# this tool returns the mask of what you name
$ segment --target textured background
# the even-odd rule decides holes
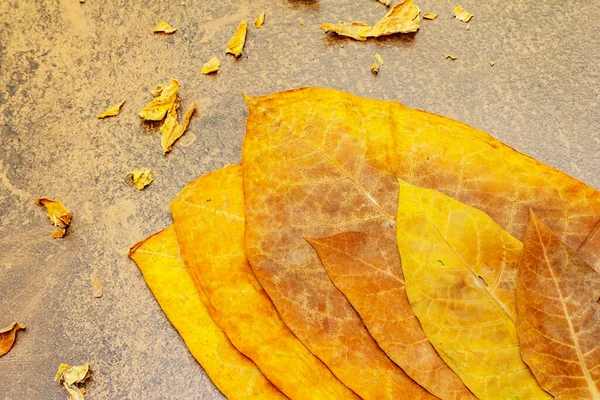
[[[453,1],[416,0],[423,11],[440,13],[437,20],[423,22],[419,33],[361,42],[327,36],[319,30],[320,23],[357,20],[376,22],[387,10],[374,0],[323,0],[319,2],[284,0],[197,0],[167,1],[87,0],[84,5],[75,0],[4,0],[0,2],[0,322],[0,328],[17,319],[27,326],[11,352],[0,359],[0,399],[65,399],[67,394],[52,379],[60,363],[91,363],[94,377],[87,385],[89,399],[211,399],[221,398],[163,315],[133,262],[126,255],[129,246],[171,223],[168,204],[187,182],[210,170],[239,161],[247,111],[241,93],[257,95],[308,85],[343,89],[362,96],[398,100],[407,105],[452,117],[487,131],[503,141],[600,189],[600,34],[600,1],[465,1],[461,4],[475,15],[467,32],[466,25],[452,18]],[[135,115],[151,98],[148,90],[172,77],[180,80],[183,111],[195,100],[200,107],[187,133],[168,156],[162,156],[157,128],[145,127]],[[38,194],[60,199],[74,215],[67,237],[53,240],[45,211],[33,203]],[[238,60],[224,54],[226,44],[243,17],[250,23],[244,55]],[[143,193],[123,184],[123,175],[137,167],[151,167],[156,179]],[[223,64],[217,76],[200,76],[201,65],[216,54]],[[96,114],[126,98],[121,116],[99,121]],[[93,299],[88,281],[93,270],[104,283],[104,298]],[[152,27],[163,19],[180,30],[172,36],[152,35]],[[379,76],[372,75],[369,69],[377,52],[385,59]],[[257,31],[251,21],[262,10],[267,12],[266,24]],[[444,59],[448,53],[459,57],[454,61]]]

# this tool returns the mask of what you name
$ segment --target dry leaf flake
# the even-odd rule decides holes
[[[473,16],[474,15],[465,10],[462,6],[458,5],[459,6],[456,6],[453,12],[454,17],[461,21],[466,23],[470,21]]]
[[[374,62],[371,66],[371,72],[376,75],[378,74],[380,70],[379,66],[375,63]]]
[[[390,0],[376,0],[380,3],[383,4],[388,7],[390,6],[391,2]]]
[[[36,205],[42,205],[46,207],[47,213],[51,223],[58,228],[52,233],[52,237],[57,238],[61,238],[66,235],[66,231],[71,221],[72,215],[59,200],[52,200],[48,198],[44,197],[40,197],[36,199]]]
[[[151,170],[144,168],[140,168],[133,171],[126,175],[126,180],[129,184],[133,184],[138,190],[142,190],[146,187],[153,181],[152,174]]]
[[[383,61],[382,57],[378,54],[376,54],[375,57],[377,61],[378,61],[380,65],[383,65]]]
[[[326,23],[322,24],[320,28],[326,32],[333,32],[340,36],[344,36],[352,38],[356,40],[365,41],[368,33],[373,27],[369,26],[362,22],[356,22],[348,23],[342,22],[335,24]]]
[[[380,21],[376,23],[366,36],[369,37],[377,37],[399,33],[408,33],[415,32],[419,29],[420,21],[419,15],[421,10],[415,5],[413,0],[404,0],[394,6]]]
[[[117,105],[111,107],[107,110],[98,116],[99,119],[103,119],[107,117],[116,116],[120,113],[121,109],[125,102],[125,100],[122,101],[122,102]]]
[[[189,124],[191,117],[196,110],[196,106],[195,102],[185,114],[183,124],[179,125],[178,121],[177,110],[180,102],[176,101],[169,112],[163,124],[160,129],[162,134],[161,139],[161,144],[164,154],[166,154],[172,150],[172,146],[185,132]]]
[[[265,12],[263,11],[257,16],[254,22],[257,29],[261,27],[264,23],[265,19]]]
[[[218,57],[214,57],[204,64],[201,70],[202,75],[203,74],[208,74],[219,71],[220,66],[220,61],[216,58]]]
[[[66,364],[61,364],[56,375],[54,380],[62,384],[69,395],[69,400],[84,400],[85,389],[81,386],[91,375],[90,369],[88,364],[72,367]]]
[[[167,22],[163,21],[157,25],[153,28],[154,33],[162,33],[169,34],[173,33],[178,30],[177,29],[170,26]]]
[[[239,57],[242,53],[244,47],[247,31],[247,20],[242,20],[239,25],[234,35],[228,43],[228,48],[227,46],[226,54],[231,54],[235,56],[235,57]]]
[[[456,60],[457,58],[457,56],[453,55],[448,55],[447,54],[446,59]]]
[[[16,322],[3,329],[0,329],[0,357],[1,357],[8,353],[12,347],[16,339],[16,335],[19,330],[25,329],[26,327]]]
[[[146,121],[161,121],[177,101],[177,94],[180,88],[179,82],[173,78],[168,85],[158,85],[151,93],[155,98],[139,112],[138,117]]]
[[[423,18],[429,20],[433,20],[437,18],[438,14],[436,13],[424,13],[423,16]]]
[[[92,273],[90,277],[90,282],[92,290],[92,293],[94,298],[98,298],[102,297],[103,293],[103,288],[102,283],[96,275],[95,273]]]

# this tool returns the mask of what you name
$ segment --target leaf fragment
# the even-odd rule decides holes
[[[408,299],[427,337],[444,360],[479,399],[551,399],[539,386],[531,372],[522,361],[516,329],[516,278],[518,262],[523,248],[522,243],[502,229],[487,215],[434,190],[421,188],[399,181],[400,190],[398,206],[397,235]]]
[[[419,29],[420,21],[419,15],[421,10],[415,5],[413,0],[402,0],[397,4],[379,21],[375,24],[371,30],[367,33],[366,37],[379,37],[399,33],[408,33],[415,32]]]
[[[153,97],[157,97],[160,96],[165,87],[165,85],[163,84],[158,84],[155,88],[150,91]]]
[[[0,357],[1,357],[8,353],[14,344],[16,339],[17,331],[18,331],[26,328],[17,322],[15,322],[5,328],[0,329]]]
[[[185,113],[183,123],[180,125],[177,120],[177,109],[180,103],[176,102],[175,103],[169,112],[160,130],[162,134],[161,139],[161,144],[164,154],[166,154],[171,151],[173,145],[185,132],[192,116],[196,110],[196,105],[194,102],[189,110]]]
[[[218,389],[230,399],[241,399],[245,398],[270,400],[274,399],[281,400],[288,399],[268,381],[253,362],[237,350],[210,316],[207,308],[208,300],[201,292],[197,291],[193,281],[186,269],[180,253],[174,226],[170,226],[138,243],[129,250],[129,254],[141,271],[147,284],[167,317],[181,336],[195,359],[199,362]]]
[[[153,180],[152,171],[146,168],[140,168],[134,170],[128,174],[127,174],[126,178],[127,182],[134,185],[138,190],[142,190],[150,184]]]
[[[453,12],[454,17],[458,19],[460,21],[467,23],[470,21],[473,16],[474,15],[465,10],[462,6],[458,5],[459,6],[456,6]]]
[[[264,23],[265,19],[265,11],[263,11],[257,16],[254,22],[257,29],[261,27]]]
[[[451,54],[447,55],[446,54],[446,59],[456,60],[457,58],[457,56],[453,55],[449,55]]]
[[[390,6],[391,2],[391,0],[376,0],[380,3],[383,4],[388,7]]]
[[[221,64],[217,57],[214,57],[204,64],[201,70],[202,75],[203,74],[209,74],[215,72],[219,70]]]
[[[436,19],[438,15],[437,13],[424,13],[423,15],[423,19],[432,20]]]
[[[116,105],[111,107],[107,110],[98,116],[99,119],[103,119],[107,117],[116,116],[120,113],[121,109],[125,102],[125,100],[122,101],[122,102]]]
[[[525,235],[523,255],[520,262],[517,282],[518,332],[523,360],[530,368],[542,387],[558,399],[600,399],[600,382],[597,371],[600,367],[600,306],[597,302],[600,297],[600,275],[572,249],[561,241],[532,211]]]
[[[428,340],[411,308],[407,297],[396,238],[396,230],[392,228],[361,232],[345,232],[328,238],[308,239],[317,252],[329,276],[338,289],[343,293],[359,314],[373,337],[390,358],[404,370],[407,374],[431,393],[442,399],[476,399],[460,379],[445,363]]]
[[[72,215],[58,199],[54,200],[44,197],[38,197],[36,200],[36,204],[45,206],[47,211],[47,215],[51,223],[58,228],[52,233],[52,237],[57,238],[61,238],[65,236],[68,227],[72,219]]]
[[[158,86],[152,91],[152,95],[155,96],[153,100],[140,111],[138,115],[139,118],[148,121],[159,121],[163,119],[167,113],[177,101],[177,94],[180,88],[179,82],[175,79],[171,79],[170,83],[162,87]]]
[[[375,57],[377,61],[378,61],[380,65],[383,65],[383,61],[382,57],[378,54],[376,54]]]
[[[85,389],[82,386],[91,375],[89,364],[85,364],[80,366],[70,366],[66,364],[60,364],[58,371],[54,379],[57,382],[61,383],[69,395],[69,400],[84,400]]]
[[[491,61],[490,60],[490,64],[489,62],[490,66],[492,66],[492,68],[495,64],[495,62]]]
[[[95,272],[93,272],[90,276],[90,283],[92,290],[92,294],[94,298],[98,298],[102,297],[103,293],[103,288],[102,283],[98,277],[97,276]]]
[[[379,66],[375,63],[372,63],[371,68],[371,72],[375,75],[377,75],[378,74],[380,70]]]
[[[231,54],[235,56],[235,57],[239,57],[242,53],[244,47],[247,31],[247,20],[242,20],[239,25],[230,41],[228,42],[228,46],[225,54]]]
[[[170,26],[167,22],[163,21],[156,25],[153,29],[154,33],[160,33],[171,34],[177,31],[177,28],[174,28]]]
[[[356,40],[365,41],[367,33],[373,28],[362,22],[352,22],[350,23],[342,22],[335,24],[327,23],[323,23],[320,28],[326,32],[333,32],[337,34],[337,35],[349,37]]]

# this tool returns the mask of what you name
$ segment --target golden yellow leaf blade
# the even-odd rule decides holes
[[[458,5],[459,6],[456,6],[453,12],[454,17],[461,21],[466,23],[468,22],[472,19],[473,15],[464,9],[462,6]]]
[[[247,30],[247,20],[242,20],[239,25],[230,41],[228,42],[228,46],[225,54],[231,54],[235,56],[235,57],[239,57],[242,53],[244,46],[246,38]]]
[[[162,87],[158,86],[152,92],[154,99],[139,112],[138,117],[147,121],[159,121],[163,119],[167,113],[177,101],[177,96],[180,86],[178,81],[174,79],[171,79],[170,83]]]
[[[170,26],[167,22],[163,21],[156,25],[153,29],[154,33],[164,33],[169,34],[173,33],[177,31],[177,28],[174,28]]]
[[[16,337],[18,331],[26,328],[24,326],[16,322],[7,327],[0,330],[0,357],[1,357],[8,353],[14,344]]]
[[[329,276],[338,289],[343,293],[357,311],[373,337],[390,358],[404,370],[407,374],[431,393],[442,399],[476,399],[459,378],[445,363],[428,340],[411,308],[407,297],[398,249],[395,229],[390,228],[375,231],[357,232],[346,232],[328,238],[308,239],[317,252]]]
[[[183,124],[178,124],[177,119],[177,114],[178,102],[176,102],[168,113],[164,123],[161,127],[161,145],[165,154],[171,151],[173,145],[186,131],[192,116],[196,110],[196,106],[195,102],[185,114]]]
[[[327,23],[323,23],[320,28],[326,32],[333,32],[337,34],[337,35],[349,37],[353,39],[361,41],[365,41],[367,33],[373,28],[362,22],[357,22],[347,23],[343,22],[335,24]]]
[[[142,190],[150,184],[153,180],[152,171],[146,168],[139,168],[127,174],[126,178],[128,182],[132,183],[138,190]]]
[[[230,399],[283,399],[287,398],[267,380],[253,362],[239,352],[231,343],[227,337],[211,318],[205,305],[210,303],[197,290],[185,267],[181,257],[174,227],[170,226],[164,230],[151,236],[132,247],[129,254],[143,273],[146,282],[169,320],[180,334],[189,350],[221,392]]]
[[[261,27],[264,23],[265,19],[265,11],[263,11],[257,16],[254,22],[257,29]]]
[[[423,15],[423,19],[432,20],[436,19],[438,15],[437,13],[424,13]]]
[[[44,197],[38,197],[36,200],[36,204],[45,206],[47,211],[47,215],[49,218],[51,223],[58,228],[52,233],[52,237],[57,238],[63,238],[72,219],[72,215],[58,199],[54,200]]]
[[[467,206],[437,191],[415,187],[400,180],[397,226],[397,235],[407,293],[411,306],[427,337],[447,364],[459,375],[467,387],[480,399],[543,399],[550,398],[539,386],[530,371],[521,359],[516,329],[516,275],[523,244],[506,232],[481,211]]]
[[[61,383],[69,395],[69,400],[84,400],[85,389],[79,385],[84,383],[91,375],[89,364],[85,364],[80,366],[70,366],[66,364],[60,364],[58,371],[54,379],[57,382]]]
[[[221,64],[217,57],[214,57],[204,64],[201,70],[202,75],[203,74],[209,74],[215,72],[219,70]]]
[[[189,272],[197,287],[207,298],[211,306],[209,312],[239,350],[255,362],[268,379],[284,393],[291,398],[303,399],[307,398],[358,399],[356,395],[339,381],[320,360],[310,353],[284,324],[270,300],[254,276],[244,254],[244,203],[241,165],[234,165],[208,174],[189,184],[171,205],[178,241]]]
[[[391,9],[380,21],[379,20],[366,35],[368,37],[377,37],[399,33],[408,33],[415,32],[419,29],[420,23],[420,9],[415,5],[413,0],[402,0]]]
[[[126,101],[127,100],[123,100],[122,102],[116,105],[111,107],[97,117],[100,119],[103,119],[108,117],[117,116],[120,112],[122,107]]]
[[[517,291],[518,317],[518,332],[523,360],[528,364],[541,386],[558,399],[600,399],[600,306],[597,302],[600,297],[600,275],[570,248],[565,244],[532,212],[524,240],[524,248],[519,267]]]

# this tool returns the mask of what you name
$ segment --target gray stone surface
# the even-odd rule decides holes
[[[455,118],[492,133],[501,140],[600,189],[600,155],[600,1],[465,1],[461,4],[475,16],[469,26],[452,18],[453,1],[416,0],[423,11],[439,13],[435,21],[424,21],[419,33],[361,42],[326,35],[318,29],[322,22],[361,20],[374,23],[387,9],[373,0],[323,0],[319,2],[284,0],[187,0],[179,1],[87,0],[84,5],[75,0],[0,1],[0,289],[0,328],[17,319],[27,326],[11,352],[0,359],[0,399],[66,399],[66,393],[52,380],[59,363],[91,363],[94,376],[87,385],[89,399],[215,399],[221,397],[166,319],[135,266],[125,254],[131,245],[171,223],[168,204],[187,182],[208,171],[239,161],[247,111],[241,93],[256,95],[308,85],[336,88],[369,97],[400,100],[404,104]],[[168,156],[162,155],[157,128],[145,127],[135,115],[151,98],[148,90],[172,77],[179,79],[184,110],[195,100],[200,108],[185,136]],[[53,240],[45,211],[33,203],[38,194],[61,199],[74,215],[67,237]],[[238,61],[224,54],[226,43],[243,17],[251,23],[244,54]],[[137,167],[152,168],[156,179],[143,193],[123,184],[123,175]],[[216,54],[223,64],[217,76],[199,75],[202,64]],[[99,121],[95,115],[126,98],[121,116]],[[180,29],[172,36],[153,35],[152,27],[163,19]],[[94,270],[104,284],[104,297],[93,299],[89,282]],[[369,69],[377,52],[385,59],[379,76],[372,75]],[[256,14],[267,11],[266,24],[258,31],[252,24]],[[448,53],[459,57],[454,61],[444,59]]]

